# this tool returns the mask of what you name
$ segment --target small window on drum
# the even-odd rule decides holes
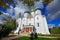
[[[37,23],[37,27],[39,27],[39,23]]]

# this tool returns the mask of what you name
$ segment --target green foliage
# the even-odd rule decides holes
[[[10,26],[11,30],[16,26],[15,20],[10,19],[8,20],[7,21],[5,25],[8,29]]]
[[[15,20],[10,19],[8,20],[7,21],[2,27],[1,32],[0,30],[0,35],[1,37],[8,36],[10,32],[14,29],[16,25]]]
[[[23,4],[27,4],[27,6],[34,6],[34,2],[40,1],[38,0],[19,0],[23,2]],[[1,6],[4,8],[9,8],[9,7],[6,3],[7,2],[8,3],[16,4],[13,2],[11,1],[13,0],[6,0],[6,2],[5,2],[3,1],[5,0],[0,0],[0,5],[1,3],[0,7]]]
[[[27,4],[27,6],[31,6],[29,7],[34,6],[34,2],[37,2],[41,0],[20,0],[23,1],[23,4]]]
[[[60,27],[53,27],[55,28],[51,28],[50,31],[51,34],[60,34],[60,30],[59,32],[60,28]]]
[[[45,3],[48,4],[52,2],[54,0],[43,0],[44,5]]]
[[[24,5],[27,4],[27,6],[32,7],[30,6],[34,6],[34,2],[37,2],[41,0],[19,0],[22,1]],[[17,5],[13,2],[11,1],[13,0],[6,0],[6,2],[3,1],[5,0],[0,0],[0,5],[1,3],[0,7],[2,4],[2,7],[6,8],[10,8],[9,7],[6,3],[7,1],[7,3],[11,3]],[[54,0],[43,0],[43,3],[49,4],[49,3],[53,1]]]
[[[0,15],[4,13],[0,12]]]
[[[1,6],[4,8],[9,8],[8,4],[7,6],[6,3],[5,4],[4,0],[0,0],[0,5],[1,3],[0,7]]]
[[[13,4],[15,3],[11,1],[13,0],[6,0],[6,3],[4,0],[0,0],[0,6],[2,6],[4,8],[8,8],[10,7],[6,4],[8,3],[12,3]]]
[[[35,38],[32,40],[56,40],[53,38],[39,38],[35,39]],[[21,37],[19,38],[15,40],[30,40],[30,38],[28,37]]]

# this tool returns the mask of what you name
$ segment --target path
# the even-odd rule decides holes
[[[17,35],[13,36],[2,38],[2,40],[13,40],[17,38],[23,37],[25,35],[20,36],[22,35]],[[60,38],[60,37],[55,37],[43,36],[39,36],[37,37],[44,38]],[[29,35],[28,37],[30,37]]]
[[[18,38],[23,36],[17,35],[12,35],[14,36],[6,37],[2,38],[2,40],[13,40],[17,38]]]

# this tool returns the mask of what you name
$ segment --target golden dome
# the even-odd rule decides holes
[[[31,9],[31,12],[34,12],[34,9]]]

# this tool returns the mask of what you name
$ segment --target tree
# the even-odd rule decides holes
[[[43,0],[43,4],[48,4],[52,2],[54,0]]]
[[[10,7],[6,4],[8,3],[17,5],[16,4],[16,2],[15,4],[13,0],[7,0],[3,1],[5,0],[0,0],[0,6],[5,7],[3,8],[8,8]],[[41,0],[20,0],[18,1],[22,1],[24,5],[27,4],[27,6],[32,7],[30,6],[34,6],[34,2],[37,2]],[[49,4],[49,3],[53,1],[54,0],[43,0],[43,3]],[[6,1],[6,2],[5,3],[5,1]]]
[[[34,40],[34,34],[33,31],[30,35],[30,40]]]
[[[6,23],[5,21],[5,23],[2,27],[2,28],[0,32],[0,38],[10,35],[8,34],[11,33],[12,30],[14,30],[16,25],[15,20],[11,19],[9,19],[9,21],[8,19]]]
[[[60,28],[60,27],[52,27],[54,28],[50,28],[50,33],[53,34],[60,34],[60,30],[59,32]]]
[[[15,4],[13,1],[14,0],[7,0],[3,1],[5,0],[0,0],[0,3],[2,7],[6,8],[10,7],[5,3],[10,3]],[[37,2],[35,1],[40,1],[38,0],[19,0],[24,2],[23,3],[23,4],[27,4],[29,6],[33,6],[34,5],[34,1]],[[6,1],[7,2],[5,2],[5,1]]]
[[[0,6],[2,6],[4,8],[9,8],[9,4],[8,6],[7,3],[14,4],[16,4],[11,0],[7,0],[3,1],[5,0],[0,0]],[[6,1],[6,2],[5,3],[5,1]]]
[[[4,13],[0,12],[0,15]]]
[[[22,4],[27,4],[27,6],[31,6],[29,7],[34,6],[34,2],[37,2],[41,0],[20,0],[24,3]]]
[[[19,0],[22,1],[23,4],[27,6],[30,11],[32,7],[33,9],[35,2],[41,1],[39,0]]]
[[[0,0],[0,5],[3,7],[7,7],[6,2],[5,4],[4,0]]]

